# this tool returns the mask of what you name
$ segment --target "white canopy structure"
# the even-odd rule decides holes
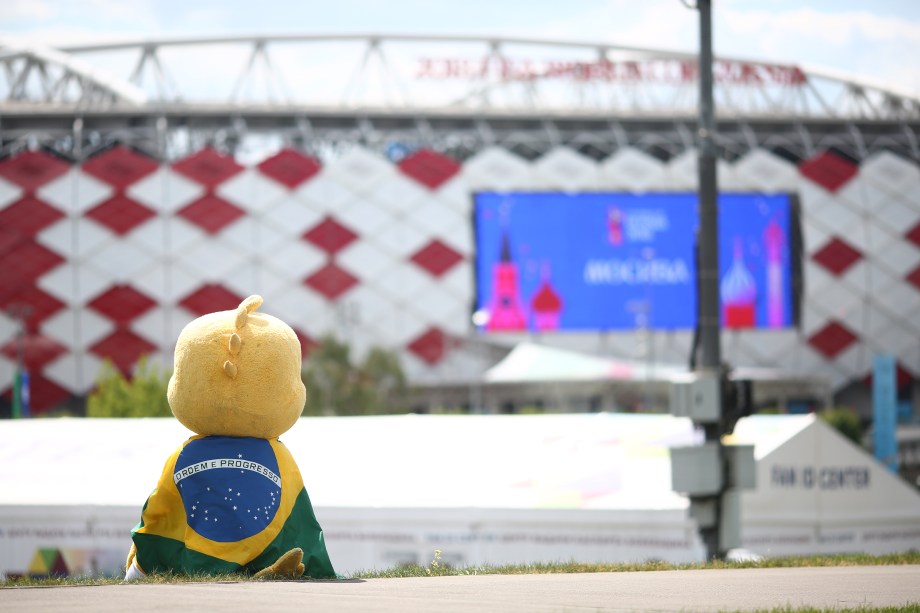
[[[325,534],[332,559],[339,573],[403,563],[428,563],[439,548],[443,561],[454,564],[517,563],[551,560],[634,561],[656,559],[690,563],[705,556],[685,498],[671,491],[669,447],[701,441],[689,420],[670,416],[598,413],[557,415],[403,416],[327,418],[304,418],[281,438],[295,456]],[[0,422],[0,460],[7,469],[0,474],[0,575],[39,572],[57,555],[70,572],[116,573],[129,545],[129,532],[167,457],[190,434],[175,419],[38,419]],[[743,419],[736,429],[738,442],[754,443],[758,469],[758,489],[742,494],[743,547],[764,555],[858,551],[880,552],[920,548],[920,494],[813,416],[766,416]]]
[[[667,403],[672,383],[692,375],[687,366],[680,364],[632,360],[594,355],[528,342],[521,342],[514,347],[505,358],[486,372],[482,380],[488,385],[515,385],[522,386],[540,384],[562,385],[567,384],[604,383],[623,388],[641,386],[647,390],[654,389],[661,402]],[[738,367],[731,370],[730,377],[734,380],[747,380],[753,383],[756,403],[774,402],[777,406],[784,407],[788,398],[813,398],[826,406],[830,404],[831,390],[830,382],[822,378],[765,367]]]
[[[504,359],[485,373],[484,380],[489,383],[523,383],[546,382],[601,381],[605,380],[634,382],[655,381],[668,382],[676,376],[687,372],[687,368],[679,365],[650,363],[594,356],[547,346],[524,342],[516,345]]]

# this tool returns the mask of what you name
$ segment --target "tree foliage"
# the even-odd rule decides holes
[[[359,364],[352,363],[350,346],[332,336],[325,336],[311,353],[304,366],[302,377],[308,391],[304,415],[370,415],[403,412],[406,389],[406,381],[397,354],[378,347],[371,348]],[[88,417],[167,417],[172,415],[167,399],[167,389],[170,373],[159,369],[145,358],[141,358],[132,377],[128,379],[108,360],[104,361],[97,379],[96,388],[88,398],[86,413]]]
[[[304,415],[369,415],[402,412],[406,389],[406,380],[397,355],[379,347],[372,347],[360,364],[353,364],[349,345],[327,334],[312,351],[303,369],[303,379],[307,389],[307,398]]]
[[[860,418],[856,411],[850,408],[832,408],[820,412],[819,416],[844,436],[858,445],[862,445],[862,440],[864,433],[862,423]]]
[[[172,415],[167,399],[167,387],[170,376],[168,371],[161,372],[159,368],[149,363],[146,357],[142,357],[138,363],[133,377],[129,380],[108,360],[104,361],[97,379],[96,389],[87,398],[87,417],[167,417]]]

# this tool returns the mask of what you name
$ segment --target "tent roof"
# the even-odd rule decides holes
[[[693,373],[685,366],[679,364],[637,361],[598,356],[523,341],[516,346],[497,364],[484,373],[484,381],[488,384],[508,385],[547,384],[571,384],[600,382],[665,386],[672,382],[690,377]],[[829,383],[823,379],[771,368],[744,366],[732,367],[731,380],[749,380],[754,382],[755,403],[774,402],[783,406],[789,397],[813,398],[827,403],[831,389]]]
[[[396,507],[618,509],[684,509],[687,501],[670,490],[669,446],[694,443],[702,438],[687,419],[664,415],[599,413],[595,414],[431,416],[415,415],[369,417],[303,418],[282,439],[297,461],[313,503],[321,507]],[[0,473],[0,505],[63,504],[141,505],[161,473],[165,459],[191,434],[174,419],[67,419],[0,421],[0,460],[7,469]]]
[[[595,356],[567,350],[525,342],[519,344],[500,362],[486,372],[485,380],[490,383],[565,382],[610,380],[615,381],[670,381],[674,376],[687,372],[687,368],[679,365],[667,364],[653,364],[636,361],[622,360]]]
[[[371,417],[303,418],[281,438],[296,459],[314,504],[323,507],[433,507],[613,509],[685,509],[687,500],[671,491],[668,446],[699,443],[701,436],[688,419],[658,414],[599,413],[535,415],[406,415]],[[0,461],[7,468],[0,473],[0,505],[59,504],[140,505],[151,491],[168,455],[192,434],[174,419],[64,419],[0,421]],[[813,419],[806,416],[768,416],[742,419],[735,431],[747,432],[746,442],[756,442],[758,457],[803,429]]]
[[[746,493],[742,500],[742,511],[746,520],[764,522],[782,520],[809,523],[827,522],[828,526],[842,526],[841,522],[849,522],[871,527],[870,533],[862,534],[860,547],[877,547],[880,540],[897,540],[904,549],[916,546],[920,539],[920,496],[916,488],[814,414],[778,420],[777,416],[759,415],[738,421],[732,442],[754,444],[754,454],[758,464],[758,485],[756,490]],[[855,539],[854,532],[845,537]]]
[[[738,444],[755,444],[755,459],[759,460],[767,456],[781,445],[795,436],[811,425],[818,418],[812,414],[791,416],[754,415],[738,421],[730,438],[731,442]]]

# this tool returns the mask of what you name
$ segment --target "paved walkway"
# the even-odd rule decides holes
[[[428,612],[661,611],[727,611],[809,606],[840,609],[920,603],[920,565],[907,566],[890,566],[709,570],[581,574],[505,575],[359,580],[328,582],[280,582],[204,583],[163,585],[147,584],[65,587],[15,588],[0,590],[0,611],[183,611],[278,611],[307,610],[314,612]]]

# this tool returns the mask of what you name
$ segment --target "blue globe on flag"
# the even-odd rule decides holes
[[[210,436],[190,441],[182,450],[175,465],[174,481],[184,504],[187,524],[200,535],[217,542],[234,542],[254,535],[265,529],[274,518],[280,503],[282,485],[277,460],[270,444],[266,439],[217,436]]]

